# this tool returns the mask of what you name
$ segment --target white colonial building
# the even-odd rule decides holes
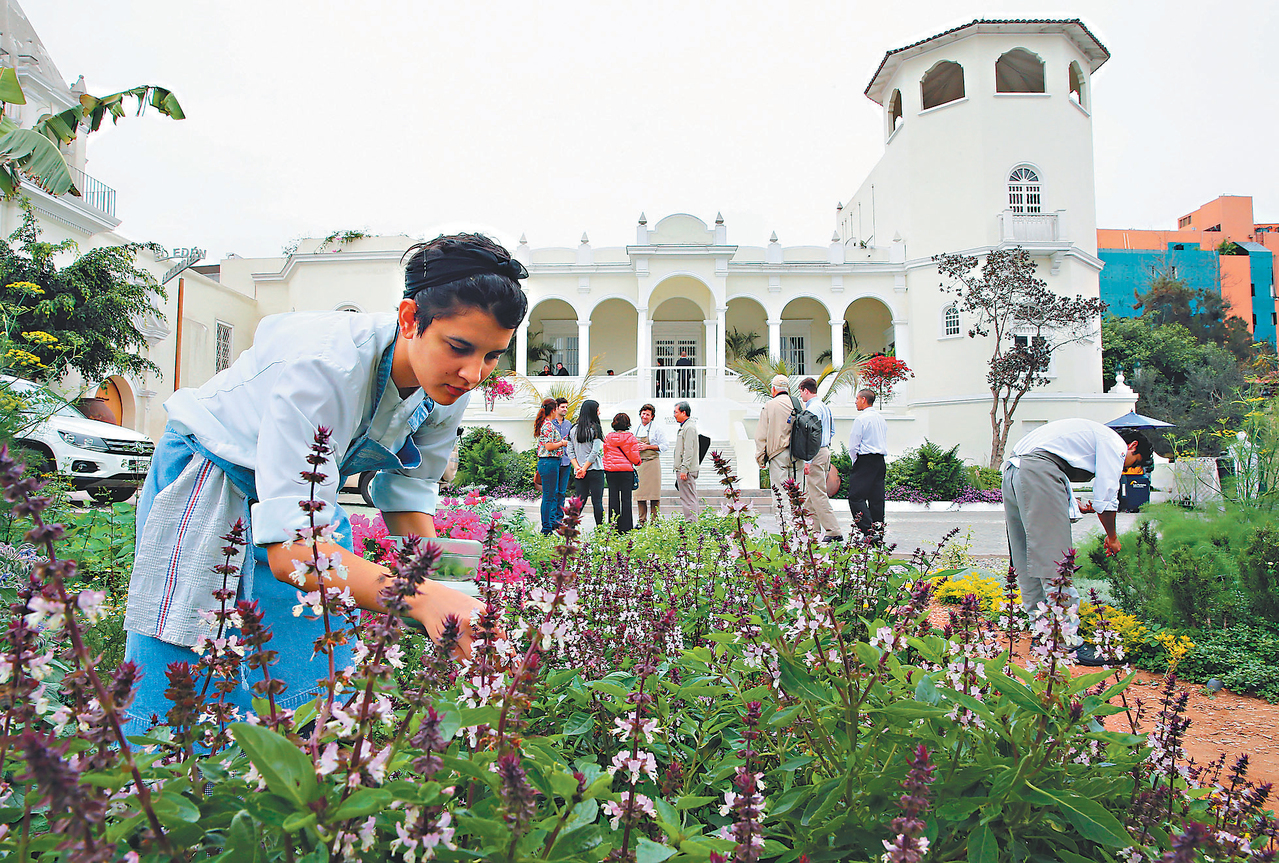
[[[832,234],[800,245],[736,236],[722,218],[677,214],[651,221],[640,215],[631,246],[596,248],[585,234],[576,245],[540,247],[521,240],[514,253],[529,269],[530,316],[517,335],[516,372],[535,376],[526,348],[547,343],[575,377],[595,355],[613,372],[590,389],[608,414],[652,401],[665,417],[684,388],[702,430],[745,465],[753,456],[753,428],[760,406],[726,367],[726,335],[757,333],[760,345],[802,377],[845,358],[845,332],[857,353],[893,352],[916,372],[887,405],[891,449],[897,453],[928,438],[983,463],[989,451],[988,342],[967,337],[968,324],[944,292],[932,256],[948,251],[975,255],[1017,244],[1030,250],[1050,288],[1067,295],[1098,296],[1092,130],[1089,108],[1093,75],[1110,55],[1079,20],[977,21],[886,54],[865,92],[883,108],[884,156],[836,216]],[[180,385],[199,385],[248,346],[257,323],[268,313],[306,309],[391,310],[402,293],[400,257],[413,240],[406,236],[382,236],[343,242],[306,241],[287,258],[232,258],[183,274],[182,313],[169,300],[167,333],[157,326],[153,360],[180,373]],[[1023,399],[1013,440],[1033,425],[1072,415],[1106,421],[1133,409],[1132,391],[1102,393],[1100,327],[1093,337],[1056,354],[1051,383]],[[490,413],[477,397],[467,415],[468,423],[494,425],[523,447],[530,441],[528,404],[502,403]],[[158,436],[165,420],[156,406],[173,388],[172,374],[135,385],[134,425]],[[842,438],[855,411],[847,394],[833,404]],[[542,391],[565,378],[528,377]],[[692,367],[673,366],[683,351]],[[748,485],[755,471],[741,470]]]

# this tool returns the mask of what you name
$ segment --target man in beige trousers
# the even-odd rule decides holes
[[[674,408],[674,417],[680,425],[676,437],[673,452],[674,471],[676,475],[676,487],[679,494],[681,509],[686,520],[695,521],[701,508],[697,490],[697,480],[700,462],[699,441],[696,424],[691,417],[691,407],[687,401],[679,401]]]
[[[759,467],[769,469],[771,487],[781,493],[783,502],[788,499],[781,487],[786,481],[796,479],[796,464],[790,453],[791,425],[794,413],[793,403],[789,391],[788,377],[778,374],[771,381],[771,399],[762,407],[755,434],[756,458]]]
[[[820,418],[822,425],[821,448],[812,459],[804,464],[805,488],[805,513],[821,529],[823,542],[833,542],[842,540],[842,529],[833,510],[827,491],[827,477],[831,462],[830,448],[834,431],[834,417],[828,406],[817,397],[817,381],[809,376],[799,383],[799,397],[806,411],[812,412]]]

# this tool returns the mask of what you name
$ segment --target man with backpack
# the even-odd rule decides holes
[[[791,434],[796,402],[789,394],[789,381],[787,377],[779,374],[772,379],[770,390],[772,397],[761,409],[755,435],[757,463],[761,469],[769,469],[770,485],[774,490],[781,493],[784,502],[787,498],[782,488],[784,482],[795,479],[796,467],[791,452]]]
[[[842,529],[832,508],[827,490],[827,477],[831,462],[830,448],[834,430],[834,418],[829,408],[817,395],[817,381],[809,376],[799,383],[799,392],[804,404],[803,411],[798,410],[792,431],[791,454],[804,462],[805,490],[805,513],[822,531],[822,541],[828,543],[842,540]]]

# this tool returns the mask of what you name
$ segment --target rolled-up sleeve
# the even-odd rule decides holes
[[[439,482],[446,468],[457,438],[456,433],[470,397],[469,392],[451,405],[437,405],[412,438],[420,453],[421,462],[417,468],[379,472],[370,486],[370,496],[375,506],[382,512],[419,512],[433,515],[437,508],[439,497]]]
[[[299,503],[311,496],[310,485],[300,474],[313,469],[306,460],[319,427],[329,428],[331,453],[327,464],[313,468],[327,477],[314,491],[314,497],[326,504],[313,515],[316,526],[325,525],[332,520],[337,499],[338,471],[336,460],[348,448],[361,407],[358,400],[364,388],[352,385],[350,370],[358,366],[354,359],[326,355],[301,357],[283,366],[268,396],[257,441],[255,480],[259,499],[251,509],[253,542],[258,546],[293,540],[299,531],[311,525],[312,515],[303,511]]]

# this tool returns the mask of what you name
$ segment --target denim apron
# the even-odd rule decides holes
[[[319,690],[318,681],[328,676],[327,658],[313,655],[315,641],[323,632],[323,622],[293,616],[299,593],[294,584],[278,580],[269,568],[266,547],[250,546],[253,561],[244,563],[236,600],[256,601],[273,636],[266,649],[278,651],[277,663],[270,668],[271,677],[285,681],[287,688],[276,700],[278,708],[294,709],[315,697]],[[251,505],[258,500],[254,472],[214,455],[192,435],[184,435],[169,426],[159,441],[137,506],[139,537],[157,494],[175,480],[197,455],[220,469],[244,497],[244,520],[251,538]],[[428,396],[409,418],[409,435],[395,453],[367,434],[389,381],[395,344],[385,350],[379,362],[371,408],[363,424],[365,431],[353,440],[338,465],[340,489],[347,478],[368,471],[411,469],[420,466],[421,455],[412,438],[436,405]],[[130,710],[129,734],[144,732],[153,714],[163,718],[172,705],[163,695],[167,683],[164,671],[173,662],[195,663],[198,658],[192,649],[133,631],[127,633],[125,660],[136,662],[145,674]],[[252,671],[243,665],[239,687],[226,698],[246,712],[252,711],[252,683],[262,680],[261,671]],[[340,505],[336,505],[332,521],[338,526],[334,539],[343,548],[353,553],[350,519]],[[338,670],[352,664],[353,651],[348,647],[337,647],[334,657]]]

